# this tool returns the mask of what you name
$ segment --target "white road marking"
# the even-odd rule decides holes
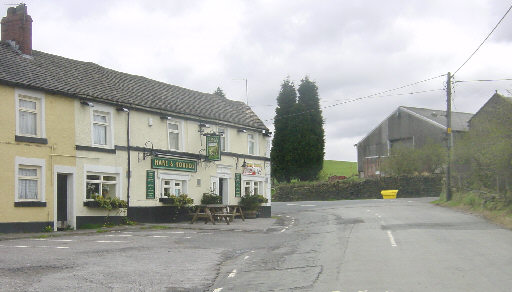
[[[298,204],[292,203],[288,203],[287,206],[294,206]]]
[[[180,231],[174,231],[169,233],[176,234],[183,234],[186,232]]]
[[[43,238],[37,238],[35,239],[31,239],[33,240],[44,241],[48,239]]]
[[[99,241],[95,241],[98,243],[122,243],[127,241],[113,241],[101,240]]]
[[[235,268],[228,276],[228,278],[232,278],[236,276],[237,271]]]
[[[107,235],[105,236],[112,237],[130,237],[133,235],[129,234],[116,234],[114,235]]]
[[[291,217],[287,215],[286,218],[290,218]]]
[[[283,233],[282,232],[286,231],[286,229],[283,229],[279,232]]]
[[[165,236],[155,235],[150,237],[157,238],[167,238],[170,236]]]
[[[251,253],[254,253],[256,251],[252,250],[251,249]]]
[[[13,247],[22,248],[26,248],[29,246],[15,246]]]
[[[48,248],[51,246],[35,246],[38,248]]]
[[[250,257],[248,256],[246,256],[245,255],[244,260],[246,260]]]
[[[184,238],[186,239],[190,239],[192,237],[189,236],[187,237]]]
[[[283,215],[277,215],[275,216],[281,217]]]
[[[313,207],[317,205],[315,205],[299,205],[302,207]]]
[[[412,203],[414,201],[408,201],[408,203]]]
[[[212,291],[214,292],[219,292],[223,290],[223,288],[217,288]]]
[[[50,241],[61,242],[71,242],[74,240],[65,239],[61,239],[63,240],[52,240]]]
[[[396,247],[397,245],[393,236],[390,230],[387,231],[387,232],[389,239],[391,243],[391,246]]]
[[[59,246],[54,248],[61,249],[67,249],[70,247],[63,247]]]

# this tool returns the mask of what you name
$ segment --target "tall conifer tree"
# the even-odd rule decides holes
[[[294,83],[287,79],[282,82],[280,93],[277,98],[277,104],[276,113],[274,121],[274,137],[272,141],[271,159],[272,161],[272,176],[279,181],[284,181],[289,182],[294,177],[295,159],[295,148],[294,144],[296,140],[295,137],[295,126],[293,123],[293,115],[295,114],[297,102],[297,95]]]
[[[300,117],[296,123],[297,130],[296,149],[294,156],[296,157],[295,166],[296,176],[301,180],[313,180],[317,178],[323,167],[325,148],[325,138],[323,126],[324,122],[320,105],[317,85],[306,76],[301,82],[298,88],[298,110],[300,114],[296,116]]]

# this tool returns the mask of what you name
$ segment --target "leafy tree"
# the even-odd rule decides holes
[[[277,104],[276,113],[274,121],[274,137],[272,141],[272,149],[271,153],[272,167],[271,171],[274,178],[278,181],[283,181],[290,182],[294,175],[295,161],[296,157],[294,152],[296,137],[296,126],[293,121],[295,120],[297,96],[295,85],[288,78],[282,82],[280,93],[277,98]]]
[[[431,174],[441,172],[442,168],[446,161],[446,151],[442,145],[429,142],[420,148],[414,148],[404,145],[399,145],[392,148],[391,151],[390,156],[382,161],[382,169],[385,175],[411,175],[425,173]]]
[[[457,172],[454,174],[463,180],[463,187],[468,188],[489,190],[504,194],[511,194],[512,188],[512,126],[512,99],[495,94],[483,108],[472,118],[469,130],[461,141],[455,146],[455,161]],[[508,200],[512,200],[510,196]]]
[[[317,178],[323,167],[324,156],[325,152],[325,138],[323,126],[324,122],[320,105],[317,85],[306,76],[301,82],[298,88],[298,101],[297,110],[301,114],[297,116],[296,126],[297,130],[297,141],[295,154],[296,160],[296,175],[301,181],[318,179]]]
[[[213,94],[221,97],[226,98],[226,97],[223,91],[220,87],[216,87],[218,88],[213,92]]]

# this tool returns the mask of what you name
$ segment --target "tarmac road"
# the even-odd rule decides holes
[[[431,205],[432,198],[412,199],[315,202],[272,203],[274,219],[236,220],[230,226],[223,223],[215,225],[199,223],[189,224],[142,225],[99,233],[94,231],[59,233],[56,237],[40,238],[36,235],[0,236],[0,286],[3,291],[276,291],[510,291],[512,284],[512,232],[495,226],[478,217]]]
[[[284,241],[277,245],[269,244],[266,248],[256,249],[251,253],[244,253],[224,263],[212,291],[409,291],[510,291],[512,284],[512,232],[489,223],[478,217],[435,206],[429,203],[436,198],[412,199],[315,202],[273,203],[273,213],[281,216],[281,230],[269,237],[281,237]]]

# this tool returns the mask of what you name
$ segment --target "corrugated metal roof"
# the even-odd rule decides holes
[[[425,118],[443,126],[446,127],[447,125],[446,111],[439,110],[435,110],[423,108],[407,107],[402,107],[419,115]],[[455,131],[468,131],[468,122],[473,115],[473,114],[469,113],[457,112],[452,112],[452,129]]]

